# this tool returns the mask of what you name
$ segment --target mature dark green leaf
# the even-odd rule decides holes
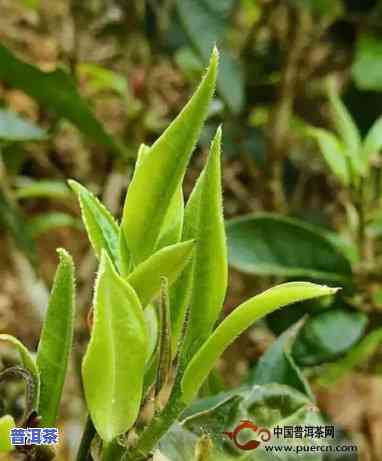
[[[0,109],[0,141],[13,142],[40,141],[47,138],[47,133],[42,129],[31,122],[21,117],[16,113],[10,110]]]
[[[367,322],[367,317],[364,313],[358,312],[343,308],[334,308],[315,315],[308,319],[297,337],[292,349],[292,354],[298,365],[307,366],[316,365],[327,361],[331,361],[343,354],[357,342],[361,337],[365,330]]]
[[[292,346],[299,331],[304,322],[298,322],[283,333],[269,348],[260,359],[253,370],[250,373],[248,381],[250,385],[261,385],[273,383],[284,384],[296,389],[305,394],[314,401],[314,397],[308,383],[300,369],[297,366],[290,352]]]
[[[382,328],[372,331],[357,344],[351,348],[343,358],[333,363],[328,364],[321,369],[317,383],[323,386],[334,386],[339,380],[345,376],[356,367],[366,362],[376,351],[378,347],[382,342]]]
[[[170,205],[182,182],[191,155],[201,131],[214,92],[218,63],[218,53],[216,48],[212,55],[209,67],[206,74],[197,90],[179,115],[143,156],[135,172],[126,196],[121,227],[123,231],[125,242],[131,252],[134,263],[138,264],[152,254],[157,244]]]
[[[136,420],[141,404],[144,371],[148,350],[148,343],[146,322],[141,304],[136,294],[129,284],[121,277],[117,273],[107,253],[103,250],[96,284],[94,300],[94,321],[91,338],[83,361],[82,372],[86,400],[91,418],[101,438],[107,443],[111,442],[117,436],[129,430]]]
[[[122,154],[121,146],[106,131],[100,122],[96,119],[88,105],[78,92],[71,78],[65,71],[58,69],[52,72],[44,72],[37,68],[19,59],[7,48],[0,44],[0,80],[12,86],[22,90],[48,109],[52,110],[60,116],[66,118],[79,128],[83,133],[94,141],[99,143],[111,149],[115,154],[120,155]]]
[[[29,258],[35,264],[37,257],[35,244],[34,242],[23,215],[19,211],[7,198],[0,190],[0,226],[10,232],[20,250],[22,250]]]
[[[307,397],[286,386],[275,384],[261,386],[245,387],[227,392],[214,397],[197,401],[188,409],[181,424],[175,424],[160,442],[159,446],[160,452],[172,459],[179,461],[189,461],[193,456],[195,447],[200,437],[206,434],[214,441],[210,461],[275,461],[274,455],[269,456],[261,450],[245,455],[235,447],[228,437],[221,434],[231,431],[243,421],[254,421],[258,427],[262,427],[272,432],[273,427],[288,425],[324,425],[323,418]],[[296,443],[300,445],[307,443],[312,444],[312,439],[295,441],[288,439],[288,445]],[[272,444],[282,444],[287,442],[282,437],[278,439],[272,438]],[[294,457],[288,457],[288,461],[296,461],[302,456],[294,454]],[[321,461],[321,456],[312,456],[312,461]]]
[[[364,90],[378,91],[382,90],[382,63],[381,59],[382,53],[382,39],[368,32],[365,32],[359,35],[357,42],[355,58],[353,63],[352,72],[353,78],[359,89]]]
[[[54,427],[57,419],[60,401],[67,370],[73,337],[75,304],[74,295],[74,267],[72,259],[66,251],[59,249],[60,261],[56,274],[38,347],[37,358],[37,365],[39,370],[41,382],[41,389],[39,407],[39,413],[42,418],[42,425],[46,427]]]
[[[207,64],[209,55],[213,46],[223,38],[227,27],[227,16],[234,2],[230,0],[215,2],[208,0],[177,0],[176,3],[177,10],[181,23],[193,46],[203,62]],[[221,66],[217,82],[217,87],[219,92],[232,112],[237,113],[241,110],[244,100],[244,77],[240,67],[240,63],[227,53],[222,52],[221,61]]]
[[[306,300],[317,298],[335,293],[337,289],[305,282],[292,282],[276,286],[250,299],[239,306],[227,317],[223,321],[210,336],[194,356],[188,365],[183,376],[181,384],[182,390],[182,399],[185,404],[189,404],[194,398],[218,359],[229,345],[242,333],[255,322],[275,310],[290,304]]]
[[[351,274],[351,267],[349,262],[337,248],[318,230],[314,227],[297,220],[272,214],[255,214],[228,221],[227,230],[230,264],[235,268],[244,272],[262,275],[275,275],[285,277],[305,277],[319,280],[334,281],[345,281]]]

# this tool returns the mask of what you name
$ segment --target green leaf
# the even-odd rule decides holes
[[[95,290],[94,305],[94,322],[91,338],[83,362],[82,371],[85,395],[91,418],[100,436],[107,444],[117,436],[127,431],[134,423],[137,417],[141,403],[144,369],[147,356],[148,341],[146,323],[142,308],[138,298],[131,286],[117,274],[107,253],[103,250]]]
[[[93,89],[97,91],[108,90],[112,90],[121,95],[126,94],[127,88],[127,82],[125,78],[121,75],[104,67],[95,64],[89,63],[80,63],[77,68],[79,75],[86,77],[90,85]]]
[[[71,257],[64,249],[59,249],[60,262],[57,269],[46,315],[38,347],[37,358],[37,365],[40,373],[41,383],[41,389],[39,407],[39,413],[42,418],[42,425],[46,427],[53,427],[57,419],[62,391],[66,375],[72,343],[74,327],[75,300],[74,285],[74,265]]]
[[[27,120],[22,118],[16,113],[7,109],[0,109],[0,141],[13,142],[38,141],[47,139],[47,135],[45,131]]]
[[[231,9],[234,2],[230,0],[226,1],[214,2],[207,0],[176,0],[176,6],[178,15],[182,26],[190,40],[192,45],[205,65],[208,61],[209,55],[215,43],[220,42],[225,34],[228,25],[227,16]],[[217,81],[217,89],[229,108],[234,113],[239,113],[243,106],[244,100],[244,77],[239,60],[234,58],[229,53],[223,51],[221,55],[221,62],[219,74]]]
[[[172,316],[173,334],[173,348],[181,332],[186,308],[189,308],[190,315],[186,338],[183,349],[186,354],[192,349],[195,351],[211,332],[221,312],[227,288],[227,254],[222,202],[221,169],[220,163],[221,159],[221,129],[219,128],[211,146],[210,153],[207,164],[200,176],[191,195],[185,211],[184,227],[182,239],[196,239],[195,250],[193,259],[184,277],[180,278],[174,289],[171,304],[173,308]]]
[[[253,370],[250,374],[248,381],[249,385],[261,385],[275,383],[284,384],[296,389],[314,400],[314,397],[308,383],[300,369],[297,366],[291,354],[291,348],[299,331],[303,324],[302,322],[298,322],[283,333],[269,348],[260,359]]]
[[[296,219],[286,218],[275,214],[259,213],[228,221],[227,230],[230,264],[235,268],[247,273],[262,275],[275,275],[283,277],[306,277],[319,280],[334,281],[343,281],[351,276],[351,267],[349,262],[331,241],[327,238],[316,228]]]
[[[195,241],[190,240],[162,248],[136,267],[125,280],[133,287],[139,298],[143,307],[145,307],[159,294],[161,286],[161,278],[166,277],[170,284],[174,282],[184,269],[189,263],[195,245]]]
[[[29,351],[18,339],[13,336],[6,334],[0,334],[0,342],[2,341],[6,342],[15,347],[16,347],[20,356],[23,367],[27,369],[30,373],[33,378],[36,391],[34,392],[35,398],[33,404],[34,408],[37,409],[40,393],[40,374],[37,366],[32,355]]]
[[[19,249],[25,253],[32,263],[36,263],[37,256],[35,244],[30,233],[24,217],[20,212],[0,190],[0,226],[6,229],[14,239]]]
[[[214,90],[218,63],[218,51],[214,50],[208,70],[198,89],[183,110],[147,152],[135,173],[127,193],[123,214],[122,225],[123,232],[135,264],[137,264],[152,254],[158,240],[166,214],[171,202],[183,179],[187,165],[202,128]]]
[[[381,38],[369,32],[364,32],[359,35],[356,46],[356,51],[352,69],[352,75],[356,85],[360,90],[369,91],[382,91],[382,65],[381,61],[382,57],[382,42]]]
[[[32,180],[28,178],[26,180],[25,178],[21,179],[19,178],[17,182],[17,189],[15,194],[16,198],[20,199],[31,198],[44,198],[65,199],[71,198],[71,192],[66,183],[62,181],[50,180]]]
[[[266,428],[272,432],[273,427],[286,425],[311,426],[321,426],[325,424],[321,415],[306,396],[285,385],[271,384],[259,386],[244,387],[227,392],[214,397],[196,401],[185,413],[180,424],[175,424],[160,441],[159,450],[171,460],[186,461],[193,459],[192,455],[196,444],[203,434],[207,434],[213,441],[213,449],[209,459],[213,461],[276,461],[274,453],[268,456],[266,451],[260,449],[243,456],[243,451],[237,450],[229,438],[221,434],[234,430],[242,421],[253,421],[260,427]],[[312,439],[285,440],[281,437],[278,441],[274,436],[269,443],[273,445],[284,444],[312,445]],[[321,461],[321,455],[317,458],[312,454],[312,461]],[[297,455],[292,458],[288,456],[288,461],[296,460],[301,457]],[[276,460],[284,461],[283,457]]]
[[[340,98],[335,88],[334,81],[329,80],[328,85],[328,94],[332,115],[333,122],[343,144],[346,148],[346,155],[348,155],[353,172],[354,175],[364,174],[363,164],[361,160],[361,137],[358,129],[350,113]]]
[[[184,214],[184,201],[183,192],[181,184],[178,189],[175,193],[171,201],[164,220],[160,234],[158,238],[156,249],[160,249],[166,246],[171,245],[178,243],[181,239],[183,226]]]
[[[181,382],[182,390],[182,399],[185,404],[189,404],[193,399],[206,378],[220,356],[233,341],[256,321],[277,309],[293,303],[336,293],[337,289],[305,282],[292,282],[276,286],[248,300],[233,311],[214,331],[192,359],[188,365]]]
[[[382,327],[370,333],[357,344],[351,348],[343,358],[333,363],[325,365],[320,371],[320,374],[317,383],[320,385],[328,387],[335,385],[339,380],[345,376],[356,367],[364,363],[375,353],[382,341]]]
[[[66,213],[60,212],[50,212],[33,216],[28,222],[28,229],[32,237],[35,238],[39,237],[42,234],[47,233],[53,230],[64,227],[68,227],[80,230],[82,229],[82,224],[80,220]]]
[[[13,450],[13,447],[10,441],[10,430],[16,427],[15,421],[11,415],[5,415],[0,418],[0,453],[7,453]]]
[[[351,175],[348,163],[348,160],[345,153],[345,147],[337,137],[337,136],[326,130],[317,128],[308,128],[307,134],[313,137],[317,141],[325,160],[334,174],[335,174],[345,186],[349,185],[351,180]]]
[[[308,319],[302,328],[292,348],[292,354],[298,365],[305,366],[311,366],[320,364],[324,362],[331,361],[343,354],[358,341],[364,333],[367,323],[367,316],[363,313],[341,308],[333,308],[326,311],[314,315]]]
[[[380,152],[382,148],[382,115],[374,123],[369,130],[364,140],[362,151],[362,159],[364,163],[366,172],[368,167],[371,160],[375,159]]]
[[[83,133],[94,141],[109,148],[118,156],[122,154],[121,147],[106,131],[102,125],[94,116],[88,105],[78,92],[71,78],[65,71],[58,69],[52,72],[44,72],[37,68],[19,59],[4,46],[0,44],[0,80],[15,88],[19,88],[33,98],[40,104],[46,108],[52,110],[60,116],[66,118],[79,128]]]
[[[99,258],[103,249],[105,249],[115,265],[119,268],[119,231],[118,226],[110,212],[106,208],[90,191],[80,184],[73,180],[68,180],[70,186],[78,196],[81,208],[82,216],[88,235],[90,241],[97,257]]]

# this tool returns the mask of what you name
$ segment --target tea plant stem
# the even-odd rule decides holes
[[[164,410],[158,416],[154,418],[150,425],[143,432],[136,445],[130,452],[126,452],[120,461],[143,461],[147,460],[158,442],[168,430],[171,426],[179,417],[186,407],[180,400],[180,386],[176,385],[170,398]]]
[[[91,461],[90,451],[90,447],[92,440],[96,433],[95,429],[90,417],[88,417],[86,423],[83,434],[81,440],[79,449],[77,455],[76,461]]]

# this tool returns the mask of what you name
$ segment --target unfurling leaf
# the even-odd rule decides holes
[[[333,122],[335,126],[342,143],[346,149],[346,154],[349,158],[350,164],[352,168],[352,174],[356,177],[364,173],[363,164],[361,160],[361,137],[357,127],[350,113],[340,98],[335,88],[333,80],[329,80],[328,87],[328,95],[333,118]]]
[[[59,405],[68,365],[69,357],[72,345],[74,325],[75,299],[74,288],[75,282],[73,260],[65,250],[59,249],[60,262],[56,274],[42,331],[37,354],[37,365],[40,373],[41,385],[39,408],[39,413],[42,417],[42,424],[46,427],[51,427],[55,425],[58,413]]]
[[[218,51],[214,50],[207,72],[199,87],[183,110],[153,145],[143,156],[134,175],[127,194],[123,212],[122,229],[133,259],[136,265],[151,255],[157,244],[167,212],[174,196],[177,192],[183,179],[187,165],[200,133],[214,92],[218,62]]]
[[[103,249],[105,249],[115,265],[119,268],[119,231],[118,226],[110,212],[106,208],[88,189],[73,180],[68,180],[69,184],[78,196],[81,208],[82,216],[88,235],[90,241],[98,258],[99,258]]]
[[[202,346],[188,365],[182,379],[182,399],[185,404],[189,404],[197,394],[200,387],[212,369],[218,359],[229,345],[242,333],[256,321],[277,309],[293,303],[323,296],[335,293],[337,289],[305,282],[292,282],[276,286],[252,298],[245,302],[233,311],[216,329]]]
[[[39,371],[32,355],[29,351],[18,339],[13,336],[6,334],[0,334],[0,342],[2,341],[6,342],[15,347],[16,347],[20,356],[23,367],[29,371],[31,376],[33,377],[35,389],[34,396],[35,394],[33,405],[36,410],[37,408],[40,392],[40,378]]]
[[[159,294],[161,283],[161,277],[167,277],[169,284],[173,283],[182,272],[186,266],[190,263],[191,256],[195,245],[194,241],[190,240],[162,248],[136,267],[127,278],[128,283],[133,287],[139,298],[144,308],[153,298]]]
[[[147,346],[148,342],[146,325],[142,307],[136,294],[129,284],[121,277],[117,273],[107,253],[103,250],[96,285],[93,305],[94,309],[94,320],[91,338],[83,361],[82,372],[86,399],[91,418],[97,431],[103,440],[108,443],[116,437],[131,428],[137,417],[141,402],[144,370],[147,354]]]
[[[195,239],[195,248],[193,260],[183,275],[175,285],[172,300],[173,347],[175,346],[181,332],[186,309],[189,305],[190,317],[184,349],[187,353],[191,348],[194,352],[211,332],[218,318],[222,308],[227,286],[227,250],[223,216],[220,157],[221,131],[219,127],[211,146],[211,150],[207,164],[196,184],[186,208],[183,234],[182,239]]]
[[[348,159],[345,152],[345,147],[337,137],[337,136],[326,130],[317,128],[309,128],[306,133],[317,140],[323,156],[334,174],[339,178],[344,185],[349,185],[351,180],[351,174],[348,162]]]

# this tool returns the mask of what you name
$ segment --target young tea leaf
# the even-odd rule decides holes
[[[107,443],[111,442],[115,437],[127,431],[135,422],[141,403],[144,369],[147,356],[147,347],[148,343],[146,323],[142,308],[138,298],[131,286],[117,274],[107,253],[103,250],[95,289],[94,304],[94,321],[91,338],[83,362],[82,371],[85,395],[91,418],[101,438]]]
[[[161,230],[156,247],[157,250],[169,245],[172,245],[179,242],[181,239],[183,226],[184,214],[184,203],[183,190],[180,184],[171,201],[164,220],[162,226]]]
[[[41,383],[41,389],[39,407],[39,413],[42,418],[42,425],[46,427],[53,427],[56,422],[63,387],[67,370],[73,337],[75,304],[74,295],[74,267],[72,259],[64,249],[59,250],[60,261],[56,274],[42,331],[37,354],[37,365],[40,373]]]
[[[187,335],[185,340],[184,351],[191,349],[195,350],[210,334],[219,316],[223,303],[227,286],[227,254],[222,202],[220,159],[221,130],[219,128],[211,146],[211,150],[207,164],[196,184],[186,208],[184,224],[183,239],[196,239],[195,251],[193,260],[185,276],[179,279],[179,284],[176,285],[172,301],[173,309],[173,323],[175,330],[173,341],[178,339],[182,327],[186,305],[190,310],[190,315]]]
[[[155,248],[170,204],[183,179],[187,165],[200,133],[208,111],[209,105],[214,91],[218,64],[218,51],[214,50],[207,72],[199,87],[183,110],[143,157],[134,175],[127,194],[123,212],[122,227],[125,238],[136,264],[150,256]]]
[[[351,174],[344,146],[336,136],[327,130],[316,128],[309,128],[306,133],[313,137],[317,141],[325,160],[333,172],[345,186],[349,185],[351,180]]]
[[[237,308],[221,323],[197,352],[188,365],[181,382],[182,390],[182,399],[185,404],[189,404],[193,400],[201,386],[218,359],[224,351],[235,339],[255,322],[275,310],[290,304],[335,293],[337,289],[305,282],[292,282],[276,286],[252,298],[245,302]]]
[[[27,369],[30,373],[34,380],[35,390],[34,394],[35,396],[33,404],[34,408],[37,409],[39,399],[40,391],[40,374],[34,359],[32,355],[29,351],[18,339],[13,336],[6,334],[0,334],[0,342],[2,341],[6,342],[15,347],[16,347],[20,356],[23,367]]]
[[[13,447],[10,440],[10,430],[16,427],[15,421],[11,415],[5,415],[0,418],[0,453],[7,453],[13,450]]]
[[[134,270],[126,279],[131,286],[133,287],[139,298],[143,307],[146,307],[151,300],[159,294],[161,285],[161,277],[167,277],[169,284],[173,283],[189,263],[195,245],[194,241],[190,240],[173,245],[168,246],[155,253],[146,260],[137,266]]]
[[[357,176],[364,173],[361,158],[361,137],[357,127],[351,115],[337,93],[333,81],[329,81],[328,88],[328,95],[333,118],[333,122],[344,146],[346,147],[346,154],[348,155],[354,176]]]
[[[88,189],[73,180],[68,180],[69,184],[78,196],[81,208],[82,216],[90,241],[98,258],[99,258],[103,249],[105,249],[115,265],[119,268],[119,231],[118,226],[110,212],[106,208]]]

